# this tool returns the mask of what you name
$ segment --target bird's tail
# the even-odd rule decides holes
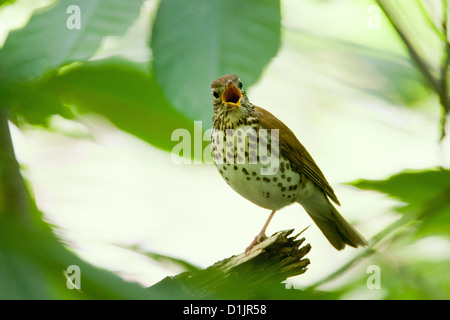
[[[367,242],[362,235],[351,226],[342,216],[326,197],[324,194],[322,199],[320,199],[320,203],[308,201],[302,204],[306,211],[328,240],[338,251],[344,249],[345,245],[349,245],[353,247],[367,246]]]

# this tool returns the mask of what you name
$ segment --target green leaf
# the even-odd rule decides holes
[[[394,264],[391,259],[387,259],[382,255],[377,256],[373,263],[380,267],[381,273],[381,286],[385,293],[384,299],[389,300],[394,300],[398,299],[407,300],[411,299],[418,300],[425,300],[430,299],[437,300],[448,299],[450,292],[450,276],[448,272],[449,261],[447,257],[440,260],[428,260],[421,258],[419,253],[408,260],[397,259]]]
[[[36,264],[25,256],[12,250],[3,248],[0,251],[0,286],[3,290],[0,290],[0,299],[4,300],[5,299],[11,300],[20,299],[50,299],[51,296],[47,289],[42,271],[40,269]]]
[[[450,275],[448,272],[448,268],[450,261],[445,254],[439,259],[423,259],[421,249],[405,259],[400,256],[398,252],[405,248],[404,243],[400,244],[394,241],[377,253],[372,257],[364,262],[366,272],[362,271],[353,273],[353,278],[346,282],[342,282],[339,286],[328,293],[334,299],[360,299],[362,293],[362,299],[406,300],[438,300],[447,299],[450,295]],[[374,266],[379,267],[380,274],[379,283],[381,290],[372,289],[368,289],[367,284],[370,280],[371,273],[367,269],[368,266]],[[407,251],[411,252],[411,248],[408,247]]]
[[[9,5],[14,3],[16,0],[0,0],[0,7],[5,5]]]
[[[450,236],[450,170],[430,170],[424,171],[406,171],[392,176],[385,180],[359,180],[350,184],[362,189],[367,190],[375,190],[386,194],[407,204],[402,205],[395,209],[399,212],[406,215],[412,215],[421,222],[420,223],[416,234],[421,237],[432,235],[443,235]]]
[[[157,262],[166,267],[166,269],[170,268],[171,266],[184,268],[183,269],[186,271],[194,272],[195,271],[201,270],[201,268],[185,260],[167,255],[155,252],[150,251],[141,247],[137,245],[128,246],[120,245],[120,247],[130,250],[134,252],[145,256]]]
[[[42,221],[39,217],[35,217],[32,225],[17,223],[17,219],[3,219],[0,226],[0,299],[137,299],[154,298],[140,284],[127,282],[108,271],[94,267],[85,262],[66,249],[54,235],[48,225]],[[70,265],[77,265],[79,269],[81,291],[68,288],[65,273]],[[35,211],[32,215],[38,215]]]
[[[429,96],[430,91],[420,73],[410,65],[409,59],[398,56],[391,55],[384,52],[376,52],[373,49],[365,48],[366,50],[345,51],[344,63],[338,64],[342,68],[332,76],[340,78],[340,82],[347,83],[352,87],[359,89],[376,97],[380,97],[397,106],[408,107],[412,107],[419,106],[421,101]],[[362,64],[369,70],[365,75],[360,74],[353,71],[351,75],[343,77],[349,70],[349,65],[360,69]],[[372,81],[365,81],[370,71],[371,71],[370,77]]]
[[[50,116],[57,114],[65,118],[70,119],[74,117],[73,113],[63,105],[58,96],[53,93],[48,87],[48,83],[55,73],[49,73],[38,80],[12,86],[10,88],[0,87],[0,94],[3,99],[3,103],[7,106],[10,111],[11,119],[18,125],[25,123],[29,123],[35,125],[42,125],[46,126]]]
[[[171,140],[172,132],[179,128],[184,128],[189,131],[194,131],[194,124],[178,111],[171,106],[164,96],[154,80],[153,75],[139,65],[130,62],[119,58],[112,58],[105,60],[93,61],[86,64],[72,67],[53,79],[50,85],[55,94],[61,97],[64,103],[75,106],[79,112],[84,113],[94,112],[103,115],[120,129],[130,133],[162,149],[170,151],[177,142]]]
[[[0,84],[12,84],[23,83],[38,79],[50,70],[55,70],[62,66],[75,61],[85,61],[95,53],[104,37],[110,35],[122,35],[138,16],[143,0],[132,1],[122,0],[79,0],[75,2],[68,0],[61,0],[56,5],[48,7],[32,16],[29,22],[24,28],[10,33],[0,53]],[[79,29],[71,27],[78,17],[80,22]]]
[[[191,119],[203,121],[205,126],[210,126],[213,113],[210,86],[214,79],[228,73],[236,73],[247,88],[256,82],[264,68],[277,53],[280,43],[280,4],[278,0],[218,0],[214,1],[206,0],[185,1],[181,0],[167,0],[161,2],[153,27],[151,44],[153,52],[156,78],[166,96],[177,109]]]

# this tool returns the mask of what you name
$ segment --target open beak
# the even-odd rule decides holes
[[[229,81],[227,87],[222,96],[222,102],[227,104],[229,105],[241,107],[241,100],[242,94],[240,90],[234,85],[232,81]]]

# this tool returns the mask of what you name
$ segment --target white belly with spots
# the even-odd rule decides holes
[[[290,163],[279,155],[279,151],[272,147],[269,139],[263,135],[256,139],[255,131],[251,132],[252,127],[245,127],[240,131],[229,132],[224,139],[225,133],[220,133],[213,131],[212,140],[212,148],[214,161],[219,172],[228,184],[238,193],[250,201],[264,208],[272,210],[278,210],[285,206],[297,201],[298,197],[302,197],[301,183],[299,174],[291,170]]]

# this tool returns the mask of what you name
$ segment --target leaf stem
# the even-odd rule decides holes
[[[422,1],[423,0],[416,0],[416,2],[430,27],[435,33],[442,41],[445,41],[445,36],[442,30],[441,31],[442,26],[437,25],[433,19],[433,18],[429,12],[432,10],[427,10],[424,5]]]
[[[393,9],[389,8],[388,1],[384,0],[375,0],[384,13],[400,37],[407,49],[412,59],[416,64],[419,70],[428,81],[432,89],[436,92],[439,97],[442,108],[440,127],[441,134],[438,142],[442,142],[446,135],[446,130],[447,116],[450,111],[450,102],[448,89],[447,72],[448,66],[450,62],[450,51],[447,34],[447,13],[448,5],[446,0],[443,1],[443,19],[442,26],[444,34],[443,35],[444,44],[445,48],[440,70],[440,79],[437,79],[432,73],[424,58],[420,55],[407,35],[395,17],[392,13]],[[423,10],[422,10],[425,15],[428,14]],[[431,19],[427,15],[427,19]]]
[[[445,52],[441,66],[441,76],[440,101],[442,106],[441,121],[441,131],[440,142],[442,142],[446,135],[446,130],[447,116],[450,111],[450,103],[448,83],[448,68],[450,64],[450,47],[449,43],[447,27],[448,13],[448,5],[447,1],[442,1],[443,7],[443,17],[442,26],[444,34],[445,40],[444,44],[445,48]]]
[[[440,92],[440,87],[439,82],[432,74],[428,65],[427,64],[417,51],[409,38],[401,27],[399,23],[392,13],[390,8],[388,8],[387,1],[381,0],[375,0],[379,6],[383,11],[393,27],[396,31],[407,48],[407,49],[413,60],[417,65],[419,69],[428,81],[431,86],[436,92]]]

